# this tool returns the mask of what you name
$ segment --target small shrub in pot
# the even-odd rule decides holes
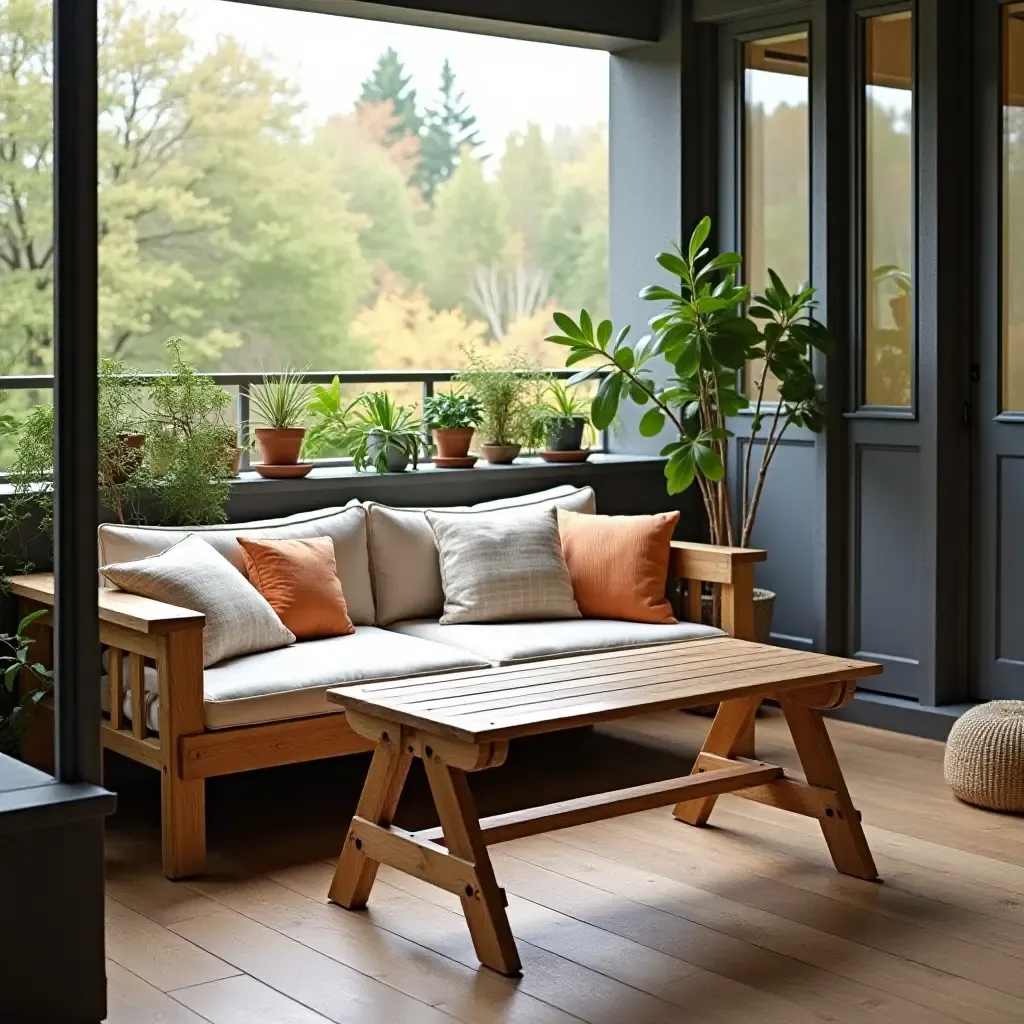
[[[550,385],[544,409],[546,413],[546,448],[551,451],[578,451],[582,449],[584,433],[589,423],[589,401],[582,396],[575,395],[559,381],[553,380]]]
[[[438,456],[443,459],[459,459],[467,457],[473,436],[482,419],[482,409],[479,401],[474,395],[460,392],[431,396],[424,401],[424,424],[431,430]]]

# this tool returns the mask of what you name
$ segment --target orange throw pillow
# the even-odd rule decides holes
[[[676,623],[666,595],[671,539],[679,517],[679,511],[646,516],[605,516],[585,514],[559,509],[558,520],[562,547],[577,603],[584,617],[664,624]]]
[[[245,567],[250,582],[268,602],[288,629],[292,631],[299,641],[345,635],[355,633],[337,573],[333,541],[329,538],[265,540],[253,540],[238,536],[237,540],[242,549]]]

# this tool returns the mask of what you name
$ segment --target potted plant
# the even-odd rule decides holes
[[[355,468],[361,472],[370,464],[378,473],[403,472],[411,461],[416,469],[422,441],[420,434],[421,425],[410,407],[397,404],[387,392],[371,392],[360,395],[349,409],[350,418],[341,442],[342,450],[352,457]]]
[[[437,453],[433,463],[442,468],[471,468],[477,460],[468,455],[473,436],[482,419],[482,409],[475,395],[458,392],[427,397],[424,402],[424,425],[431,430]]]
[[[307,407],[307,417],[309,425],[303,445],[302,454],[304,458],[311,459],[330,454],[343,454],[345,436],[348,429],[350,412],[356,403],[345,403],[339,377],[335,376],[329,386],[314,385]]]
[[[539,405],[538,392],[546,377],[529,367],[521,355],[513,353],[494,360],[475,351],[469,354],[469,368],[455,376],[457,381],[464,384],[480,405],[481,419],[478,432],[482,440],[481,451],[487,461],[493,464],[510,464],[519,455],[524,445],[535,439],[537,431],[536,409]]]
[[[575,394],[558,380],[552,380],[549,386],[545,407],[547,415],[546,430],[546,440],[547,450],[553,452],[577,452],[583,449],[583,434],[589,422],[589,401],[582,396]]]
[[[898,330],[906,332],[910,330],[912,315],[912,296],[913,290],[911,274],[895,264],[877,266],[873,272],[872,277],[876,288],[885,282],[890,280],[895,286],[898,293],[889,299],[890,310]]]
[[[311,390],[300,371],[287,369],[279,373],[265,376],[262,385],[251,394],[252,409],[264,426],[256,428],[254,432],[262,463],[266,466],[294,466],[298,464],[306,431],[303,423],[311,397]]]
[[[41,618],[49,614],[49,609],[40,609],[29,614],[20,621],[15,634],[0,634],[0,672],[4,681],[0,691],[0,753],[16,756],[24,739],[36,707],[53,689],[53,672],[40,663],[31,661],[34,638],[30,633],[31,626]],[[21,693],[16,689],[20,677],[22,684]]]
[[[707,516],[711,544],[749,547],[767,474],[784,434],[791,425],[819,432],[824,426],[822,395],[811,365],[812,351],[831,354],[831,342],[826,327],[815,318],[814,288],[803,288],[792,294],[774,271],[769,270],[770,286],[751,299],[749,288],[735,283],[742,257],[728,252],[711,257],[705,245],[712,225],[705,217],[693,232],[687,248],[660,254],[658,264],[679,280],[678,291],[655,284],[642,290],[641,297],[664,306],[650,322],[653,333],[629,345],[627,326],[617,333],[609,320],[595,325],[585,310],[577,321],[562,313],[554,314],[560,333],[548,339],[569,349],[568,366],[590,358],[596,363],[572,377],[569,386],[606,372],[590,408],[594,427],[601,431],[613,423],[623,400],[647,407],[638,427],[643,437],[657,437],[667,426],[674,436],[663,448],[668,493],[677,494],[697,483]],[[733,475],[740,494],[733,494],[726,470],[729,437],[728,418],[752,406],[751,442],[744,446],[743,460]],[[739,388],[739,371],[755,358],[765,361],[752,403]],[[763,393],[769,372],[778,380],[779,402],[766,403]],[[759,634],[770,620],[770,599],[767,612],[759,615]],[[756,472],[752,477],[754,449],[761,452]],[[711,618],[718,619],[717,600]]]

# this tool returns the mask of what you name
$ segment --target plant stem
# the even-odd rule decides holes
[[[776,439],[775,434],[782,408],[781,402],[776,405],[769,432],[765,441],[765,446],[760,465],[751,502],[743,523],[741,542],[741,547],[747,547],[751,535],[768,468],[772,457],[785,430],[785,425]],[[775,444],[771,446],[774,438]]]

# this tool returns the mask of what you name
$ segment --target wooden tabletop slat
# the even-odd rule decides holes
[[[368,715],[471,742],[484,743],[658,711],[712,703],[720,699],[758,695],[875,675],[882,670],[877,664],[755,644],[724,637],[687,641],[650,648],[604,652],[567,659],[408,680],[399,686],[370,684],[341,687],[329,691],[330,700]]]

